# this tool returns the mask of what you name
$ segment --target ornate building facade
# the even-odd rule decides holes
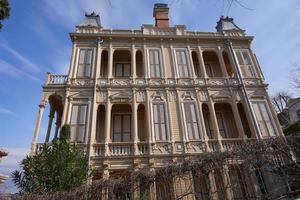
[[[87,14],[83,22],[77,26],[75,32],[70,33],[72,44],[72,55],[68,75],[48,74],[43,89],[31,152],[35,152],[39,142],[48,142],[58,136],[60,127],[64,124],[71,125],[71,140],[84,147],[89,157],[90,165],[99,172],[99,177],[115,176],[146,167],[154,169],[164,166],[169,163],[183,161],[186,157],[212,151],[227,150],[247,140],[254,140],[283,135],[267,91],[267,85],[255,55],[251,49],[252,36],[248,36],[234,22],[232,18],[221,17],[216,26],[216,32],[206,32],[188,31],[184,25],[169,26],[168,9],[167,4],[155,4],[153,12],[156,25],[142,25],[141,30],[122,30],[106,29],[102,27],[99,14]],[[38,137],[44,110],[48,104],[50,108],[48,130],[44,141],[38,141]]]

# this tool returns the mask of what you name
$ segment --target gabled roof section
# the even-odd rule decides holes
[[[82,23],[81,23],[76,27],[95,27],[102,28],[99,14],[97,14],[94,12],[90,13],[92,14],[87,14],[86,12],[85,17],[85,18]]]
[[[221,16],[219,21],[217,23],[217,27],[216,25],[217,32],[220,32],[221,33],[233,31],[234,32],[240,32],[244,33],[246,31],[244,30],[239,27],[234,23],[234,19],[232,18]]]

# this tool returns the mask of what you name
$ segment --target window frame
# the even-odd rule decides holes
[[[119,78],[128,78],[130,77],[132,72],[131,69],[132,67],[130,62],[114,62],[114,77]],[[116,66],[121,64],[122,66],[122,76],[117,76],[117,68]],[[124,76],[125,68],[124,66],[126,65],[127,63],[129,66],[129,74],[128,76]]]
[[[190,58],[190,54],[187,48],[174,48],[175,62],[177,64],[175,64],[178,77],[181,78],[192,78],[193,74],[192,72],[192,68]],[[183,74],[180,74],[180,72],[179,68],[180,68],[178,61],[177,54],[178,51],[182,51],[186,54],[184,54],[186,59],[186,63],[187,71],[188,74],[187,75]],[[184,65],[182,64],[179,64],[182,65],[181,67]]]
[[[240,49],[234,49],[234,53],[237,60],[237,62],[240,68],[241,73],[244,78],[257,78],[257,74],[254,63],[253,58],[252,58],[250,50],[246,48],[242,48]],[[245,51],[248,56],[250,63],[251,64],[245,64],[245,59],[244,55]],[[240,60],[238,54],[240,54],[243,64],[240,63]],[[244,71],[246,71],[246,75],[248,76],[245,76]]]
[[[114,113],[112,116],[112,130],[111,128],[112,134],[112,142],[130,142],[132,139],[132,114],[130,113]],[[117,116],[121,116],[121,132],[119,133],[120,135],[121,141],[115,141],[115,117]],[[123,124],[124,120],[124,116],[129,116],[130,121],[129,126],[129,131],[130,129],[129,135],[129,139],[128,141],[124,141],[124,134],[128,133],[129,132],[124,132],[124,128]]]
[[[152,130],[152,137],[153,141],[158,142],[166,142],[170,141],[170,137],[169,132],[170,134],[169,125],[168,112],[168,108],[166,102],[164,101],[159,101],[155,100],[151,102],[151,112]],[[164,118],[165,124],[164,122],[165,130],[165,135],[166,139],[164,140],[162,139],[163,137],[162,133],[159,133],[160,137],[158,140],[156,137],[155,129],[154,114],[154,106],[156,105],[163,105],[164,107]],[[161,125],[163,123],[159,123],[161,127]]]
[[[182,107],[184,122],[184,128],[187,141],[188,140],[193,141],[202,140],[202,134],[200,120],[198,105],[197,105],[196,101],[192,100],[183,100],[182,103]],[[188,104],[190,107],[190,104],[193,104],[194,106],[194,113],[196,118],[196,122],[188,122],[193,124],[193,130],[194,132],[192,133],[193,137],[194,138],[190,138],[190,134],[189,134],[187,125],[188,125],[187,119],[186,117],[186,113],[185,104]],[[198,137],[197,139],[196,134],[194,130],[194,127],[195,123],[197,125],[198,133]],[[192,113],[191,114],[192,116]]]
[[[254,113],[254,116],[259,128],[261,135],[263,138],[274,137],[278,135],[276,127],[272,117],[270,109],[268,105],[265,101],[251,101],[251,105],[253,109]],[[267,123],[264,117],[263,112],[259,105],[261,104],[265,105],[264,106],[270,122],[270,124],[273,130],[274,135],[271,135],[269,130],[268,127]],[[257,114],[254,108],[254,104],[258,104],[257,105],[259,112],[261,118],[262,116],[262,120],[264,127],[264,129],[267,130],[266,136],[265,134],[264,134],[262,129],[261,128],[259,120],[257,118]]]
[[[70,140],[73,142],[80,143],[84,143],[86,139],[87,123],[89,110],[89,105],[86,103],[73,103],[71,106],[70,120],[69,122],[71,130],[75,125],[76,131],[74,136],[74,140],[72,140],[72,135],[73,135],[72,131],[71,131]],[[72,124],[73,110],[74,106],[78,106],[76,107],[81,108],[83,106],[87,107],[86,108],[85,117],[84,121],[85,121],[84,125],[82,124],[80,124],[81,113],[80,108],[77,114],[76,120],[76,124]],[[79,133],[79,127],[82,127],[80,126],[84,126],[83,134],[82,139],[82,141],[78,141]]]
[[[148,48],[147,51],[147,55],[148,71],[148,76],[151,78],[160,78],[164,77],[164,68],[163,61],[162,52],[161,48]],[[157,76],[152,76],[151,69],[152,69],[151,66],[150,55],[150,51],[156,51],[154,50],[158,51],[159,65],[159,72],[160,70],[159,74],[161,75]]]
[[[94,48],[78,48],[78,58],[77,62],[76,77],[79,78],[91,78],[92,74],[93,65],[94,61]],[[89,64],[87,64],[88,57],[87,59],[87,52],[90,51],[91,51],[91,63]],[[81,51],[85,51],[84,56],[84,60],[83,64],[80,64],[81,52]],[[81,65],[84,69],[84,75],[79,75],[79,72]],[[90,65],[89,74],[86,74],[87,66]]]

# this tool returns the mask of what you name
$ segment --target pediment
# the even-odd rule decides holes
[[[120,92],[110,95],[110,97],[109,97],[112,102],[127,102],[131,101],[132,97],[132,94],[129,92]]]

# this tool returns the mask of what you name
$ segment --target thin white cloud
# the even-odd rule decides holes
[[[35,81],[41,81],[38,78],[26,72],[21,70],[14,66],[1,59],[0,60],[0,73],[5,74],[12,77],[17,78],[25,77],[26,78]]]
[[[29,71],[35,72],[39,72],[40,71],[39,67],[34,64],[29,60],[17,51],[8,45],[1,41],[0,43],[0,47],[1,47],[7,51],[17,59],[23,63],[23,68]]]
[[[16,116],[16,115],[13,111],[8,109],[1,106],[0,107],[0,114],[11,115],[12,116]]]

